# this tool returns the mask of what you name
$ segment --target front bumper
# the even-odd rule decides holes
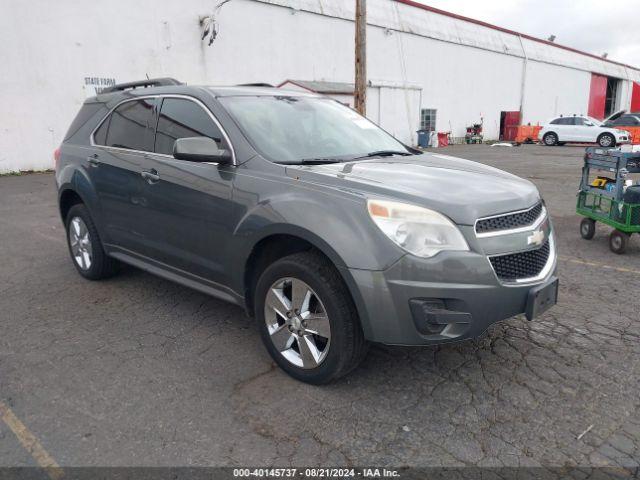
[[[385,271],[358,270],[350,269],[349,274],[355,284],[358,294],[356,300],[366,338],[371,341],[388,344],[407,345],[424,345],[454,342],[478,337],[492,324],[525,312],[530,289],[553,280],[557,261],[554,244],[553,251],[543,277],[524,284],[504,284],[496,276],[487,255],[474,252],[444,252],[428,260],[407,254]]]

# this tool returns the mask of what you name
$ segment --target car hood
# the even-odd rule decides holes
[[[529,208],[539,201],[539,192],[531,182],[498,169],[475,162],[445,155],[424,153],[415,156],[374,159],[332,164],[312,165],[287,165],[287,173],[299,180],[351,192],[367,198],[383,198],[420,205],[441,212],[460,225],[473,225],[477,218]]]

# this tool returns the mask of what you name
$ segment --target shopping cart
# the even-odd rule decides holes
[[[640,173],[640,152],[631,152],[614,149],[606,149],[594,147],[588,147],[585,154],[581,180],[577,203],[577,213],[585,217],[581,222],[580,229],[581,236],[589,241],[595,234],[596,222],[600,222],[613,228],[609,238],[609,244],[612,251],[618,254],[625,253],[631,233],[640,233],[640,202],[636,193],[640,193],[640,187],[632,185],[629,174]],[[592,170],[605,173],[590,182],[590,174]]]

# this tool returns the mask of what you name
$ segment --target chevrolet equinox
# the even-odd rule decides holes
[[[276,363],[295,379],[322,384],[352,371],[365,356],[369,342],[399,345],[430,345],[477,338],[493,323],[523,313],[530,320],[557,302],[555,233],[545,205],[533,183],[479,163],[412,149],[337,100],[313,94],[254,85],[226,87],[187,86],[169,78],[115,85],[85,101],[54,157],[59,204],[71,258],[80,275],[94,281],[116,274],[120,261],[244,307],[256,319],[265,346]]]

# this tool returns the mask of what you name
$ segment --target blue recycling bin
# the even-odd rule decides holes
[[[418,137],[418,146],[421,147],[425,148],[429,147],[430,133],[428,130],[424,130],[422,129],[417,131]]]

